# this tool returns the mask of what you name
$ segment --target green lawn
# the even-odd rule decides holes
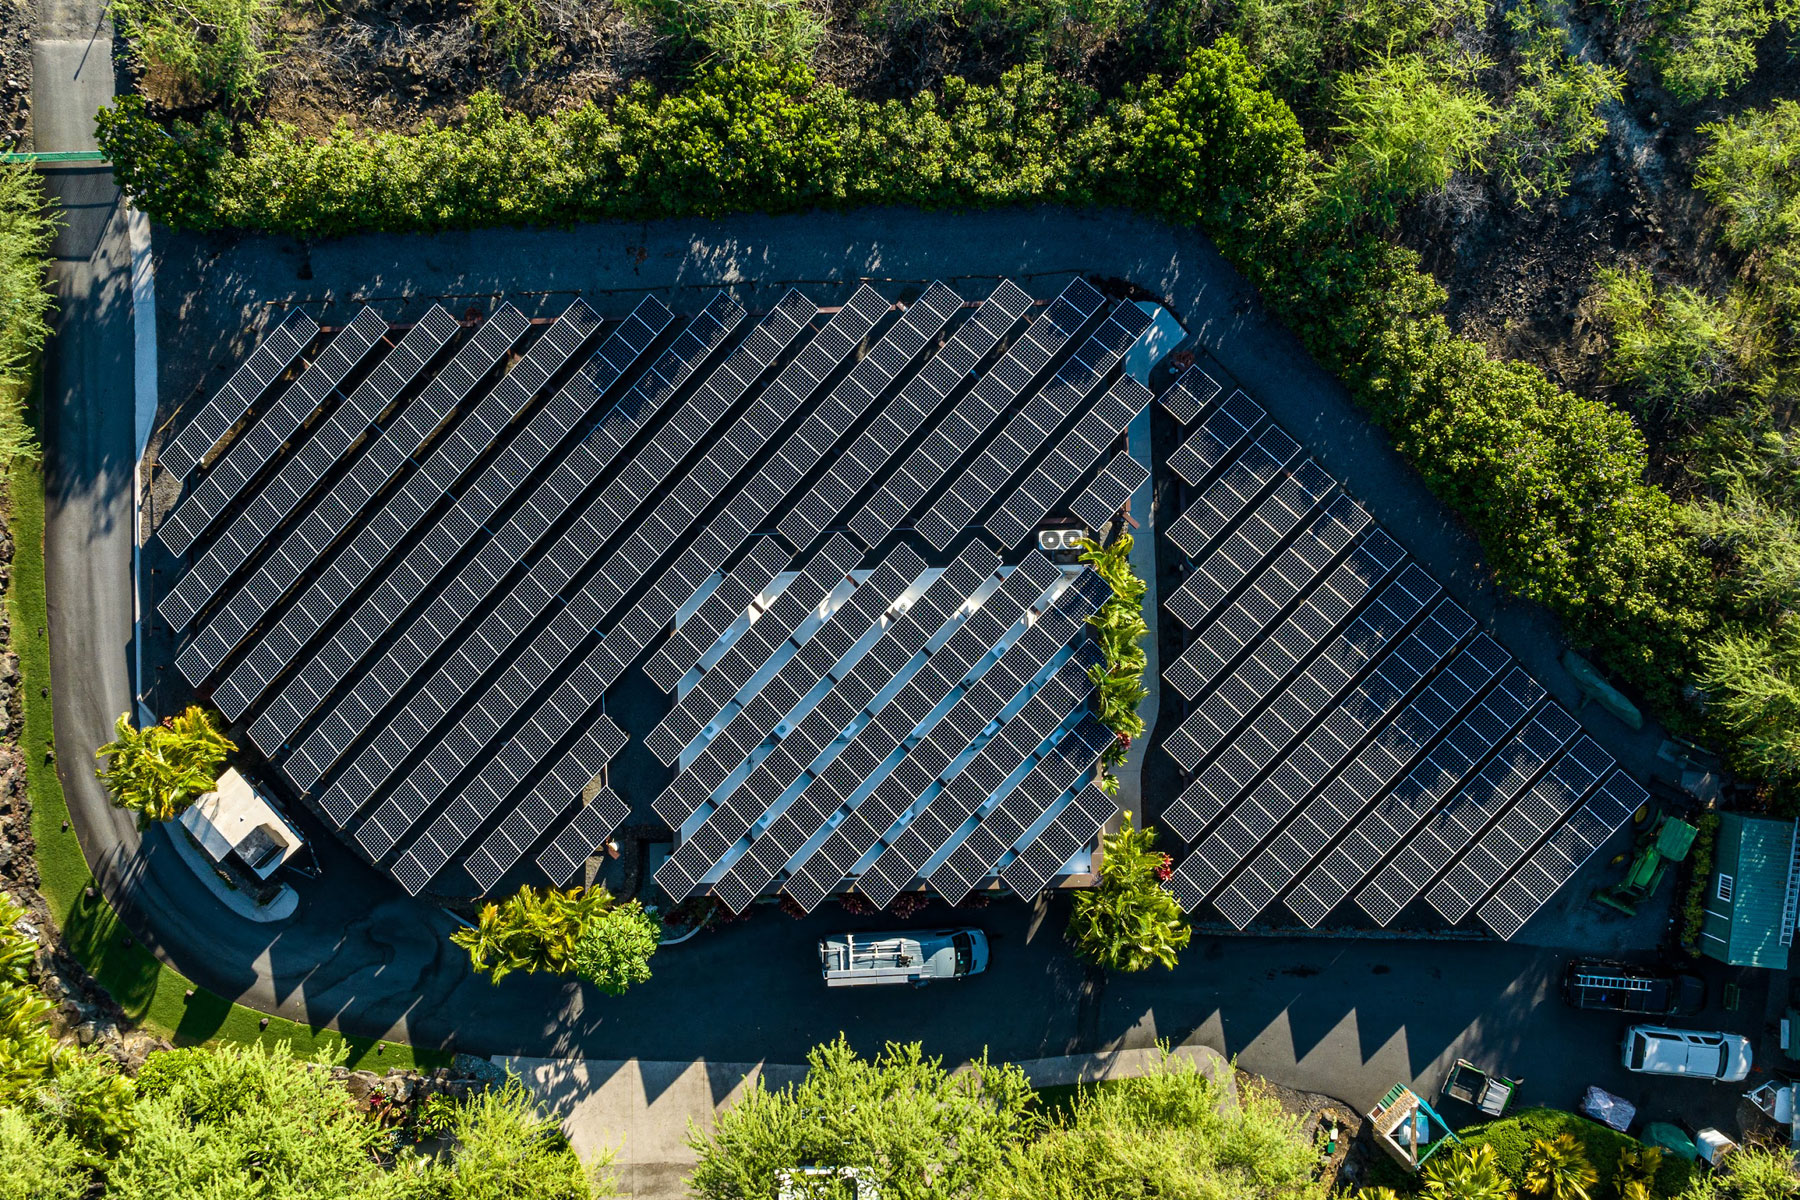
[[[425,1069],[449,1063],[449,1054],[357,1038],[271,1016],[266,1030],[258,1028],[262,1014],[199,988],[131,939],[111,906],[95,887],[91,900],[85,892],[94,881],[68,820],[67,805],[52,756],[53,734],[43,548],[43,482],[39,463],[15,465],[10,488],[10,521],[15,547],[9,603],[14,647],[20,658],[25,725],[20,743],[27,762],[32,830],[37,846],[40,887],[72,951],[135,1022],[182,1045],[216,1040],[239,1042],[291,1042],[300,1055],[342,1047],[349,1065],[378,1069],[418,1066]]]

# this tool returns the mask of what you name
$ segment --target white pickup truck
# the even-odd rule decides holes
[[[977,929],[947,929],[943,930],[836,934],[821,939],[819,946],[820,964],[827,987],[903,984],[922,986],[934,980],[962,978],[982,972],[988,964],[988,944],[984,934]]]

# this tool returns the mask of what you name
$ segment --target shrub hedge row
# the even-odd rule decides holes
[[[1630,420],[1609,406],[1559,390],[1535,367],[1495,359],[1452,332],[1439,311],[1444,295],[1414,259],[1366,225],[1341,223],[1318,200],[1319,164],[1290,109],[1268,92],[1237,44],[1226,40],[1194,53],[1174,80],[1151,78],[1113,101],[1037,69],[1014,69],[992,88],[955,81],[906,101],[867,102],[816,80],[805,68],[752,64],[711,71],[682,93],[658,95],[642,85],[614,102],[532,119],[505,112],[496,96],[477,97],[462,124],[413,135],[361,134],[346,127],[315,140],[283,124],[163,123],[130,97],[101,114],[100,139],[133,202],[165,222],[200,230],[243,229],[304,237],[755,211],[786,212],[890,202],[950,209],[1037,202],[1128,205],[1208,232],[1329,370],[1339,375],[1435,491],[1470,522],[1501,585],[1552,608],[1571,635],[1667,715],[1693,670],[1693,638],[1711,619],[1711,578],[1666,493],[1645,482],[1646,444]]]

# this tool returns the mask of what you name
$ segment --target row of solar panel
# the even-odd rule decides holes
[[[426,682],[351,765],[358,794],[379,789],[405,756],[422,745],[440,720],[472,692],[480,697],[437,749],[459,763],[479,754],[498,729],[524,708],[533,692],[556,674],[564,660],[612,613],[624,592],[637,584],[643,567],[614,559],[583,586],[521,654],[511,647],[600,552],[606,541],[663,480],[658,476],[692,448],[682,440],[703,434],[749,387],[736,381],[741,374],[754,380],[798,334],[814,310],[801,299],[797,305],[777,306],[729,360],[671,416],[634,458],[634,467],[646,460],[667,465],[650,471],[628,469],[611,481]],[[437,631],[460,628],[496,588],[508,565],[499,547],[516,526],[519,543],[537,544],[572,505],[575,483],[542,492],[516,511],[503,533],[476,555],[375,671],[405,652],[421,663],[448,639]],[[511,658],[511,664],[477,693],[477,682],[497,663]],[[321,726],[300,748],[303,756],[329,727]],[[656,376],[666,380],[680,371],[672,362]],[[660,627],[650,624],[640,630],[646,643]],[[372,686],[367,702],[381,703],[381,689]]]
[[[185,478],[291,365],[321,331],[318,323],[298,308],[287,315],[201,409],[159,453],[159,465],[179,479]]]
[[[710,649],[791,562],[791,556],[775,537],[755,538],[750,551],[719,582],[686,621],[679,623],[671,637],[646,664],[646,674],[665,692],[674,693],[682,677]]]
[[[1082,686],[1089,669],[1098,659],[1097,648],[1088,642],[1056,672],[1054,686],[1040,687],[1010,723],[1023,731],[1021,736],[1008,739],[994,756],[976,755],[900,830],[873,863],[857,887],[883,908],[914,878],[926,871],[934,857],[953,847],[954,838],[1011,770],[1002,772],[1025,742],[1042,743],[1080,707],[1090,688]],[[1065,593],[1064,614],[1084,622],[1086,613],[1097,610],[1100,596],[1079,584]],[[1092,765],[1091,761],[1084,764],[1066,764],[1077,772]],[[1033,707],[1039,697],[1046,698],[1046,705]],[[983,747],[984,752],[995,744],[992,738]],[[851,849],[868,850],[853,842]],[[1083,579],[1098,578],[1087,572]],[[1049,757],[1060,758],[1054,749]]]
[[[1071,510],[1089,530],[1103,531],[1114,516],[1124,510],[1132,497],[1150,478],[1150,471],[1125,451],[1119,451],[1071,506]]]
[[[460,326],[442,307],[435,304],[277,473],[195,563],[158,608],[173,629],[182,629],[223,590],[226,581],[265,544],[336,464],[369,435],[368,450],[286,538],[269,560],[256,567],[254,582],[234,591],[232,601],[207,624],[208,645],[195,653],[217,665],[268,609],[259,596],[282,597],[443,418],[439,419],[404,450],[412,424],[402,414],[388,429],[376,429],[379,421],[447,345]],[[446,398],[453,392],[449,381],[478,363],[481,378],[530,327],[518,309],[506,304],[458,351],[403,414],[417,412],[426,396]]]
[[[931,888],[947,903],[960,904],[976,885],[993,874],[1009,850],[1090,773],[1102,754],[1115,741],[1114,735],[1090,715],[1066,731],[1054,745],[1054,751],[1029,761],[1031,765],[1012,787],[996,792],[998,798],[927,878]]]
[[[1046,613],[970,683],[939,716],[936,711],[955,692],[927,679],[928,671],[950,674],[961,661],[960,654],[947,665],[938,660],[966,635],[971,649],[985,658],[982,633],[968,621],[822,772],[751,847],[752,862],[767,862],[754,853],[767,838],[787,849],[778,832],[786,825],[793,836],[795,852],[821,829],[832,814],[818,822],[793,819],[796,812],[827,810],[834,795],[851,802],[850,812],[815,849],[783,861],[790,872],[804,871],[813,855],[822,856],[841,880],[911,808],[937,778],[1022,695],[1100,607],[1091,589],[1068,588]],[[761,870],[739,872],[740,883],[759,891],[766,883]],[[927,715],[911,731],[893,735],[928,703]],[[918,738],[890,768],[883,761],[912,737]],[[978,610],[977,617],[1004,597],[1005,585]],[[908,707],[910,689],[922,689],[916,707]],[[988,628],[1007,620],[1010,612],[999,612]],[[796,897],[804,908],[817,904],[816,898]],[[1007,579],[1009,585],[1026,573],[1022,568]],[[858,800],[854,793],[872,784],[873,788]],[[1018,587],[1022,594],[1036,585],[1034,580]],[[897,711],[901,714],[885,724],[882,718]],[[935,801],[920,816],[936,812]]]
[[[1086,669],[1097,657],[1092,643],[1085,643],[1038,687],[1029,700],[988,737],[979,750],[944,780],[919,815],[906,823],[857,880],[857,888],[882,908],[914,880],[923,866],[1007,778],[1017,773],[1086,701],[1093,688]],[[838,868],[839,859],[815,858],[786,881],[781,890],[809,909],[840,886],[847,872]]]
[[[654,809],[673,828],[679,828],[698,810],[735,769],[785,723],[790,729],[812,711],[807,698],[821,699],[820,690],[852,648],[863,642],[892,607],[925,568],[924,561],[902,544],[892,549],[881,564],[763,685],[758,694],[720,726],[692,762],[658,798]]]
[[[1095,404],[1088,408],[1024,482],[1008,494],[983,527],[1005,547],[1012,548],[1024,541],[1058,502],[1075,488],[1077,482],[1125,432],[1127,427],[1153,398],[1150,390],[1128,375],[1121,377]]]
[[[1545,695],[1542,687],[1516,666],[1467,712],[1398,784],[1338,836],[1321,862],[1305,875],[1286,899],[1287,906],[1308,926],[1315,927],[1363,881],[1412,827],[1442,803],[1528,716]]]
[[[1116,305],[1104,323],[1006,423],[992,443],[965,469],[916,524],[917,531],[934,547],[943,551],[1035,454],[1113,368],[1150,323],[1150,318],[1133,304]]]
[[[345,379],[383,342],[389,331],[388,323],[373,308],[364,308],[324,349],[274,403],[240,434],[206,472],[198,486],[175,505],[158,529],[157,536],[172,553],[181,556],[255,477],[262,473],[308,420],[335,394]],[[436,310],[447,321],[449,314]]]
[[[281,673],[298,660],[305,644],[387,560],[462,479],[480,464],[492,462],[491,448],[537,394],[601,326],[600,318],[578,300],[530,347],[518,363],[440,439],[397,492],[390,494],[352,541],[337,554],[271,628],[266,626],[246,657],[213,692],[213,701],[231,720],[238,720]],[[337,679],[307,662],[301,664],[310,694],[303,703],[298,693],[287,698],[277,724],[294,726],[334,688]],[[222,652],[217,661],[188,662],[181,670],[196,686],[223,662]],[[492,468],[464,498],[504,497],[492,490]],[[625,350],[634,324],[629,322],[607,340]],[[552,405],[535,420],[548,421],[568,413],[571,405]],[[185,659],[208,644],[205,630],[182,654]],[[422,406],[434,390],[428,389],[407,411]],[[637,310],[641,314],[655,302],[647,300]],[[268,605],[279,598],[270,592]]]
[[[734,871],[741,876],[768,876],[743,882],[755,895],[821,826],[873,775],[886,757],[902,744],[994,644],[1013,626],[1060,573],[1040,554],[1035,553],[1006,579],[911,675],[907,682],[826,762],[815,761],[808,769],[812,777],[784,813],[776,817],[751,850],[755,866],[746,866],[742,858]],[[751,827],[739,809],[720,806],[684,844],[718,849],[719,853],[700,865],[698,879],[708,873]],[[858,692],[858,702],[844,702],[855,718],[875,695]],[[850,680],[833,691],[841,699]],[[768,795],[765,814],[779,796]]]
[[[1314,927],[1367,878],[1359,903],[1384,925],[1423,891],[1524,785],[1573,734],[1574,723],[1552,706],[1494,757],[1452,806],[1459,816],[1431,816],[1439,803],[1542,701],[1543,689],[1516,667],[1479,700],[1482,689],[1506,669],[1509,657],[1483,635],[1429,683],[1396,719],[1382,726],[1328,784],[1324,780],[1348,754],[1355,721],[1336,711],[1239,805],[1252,775],[1223,767],[1240,748],[1234,742],[1164,817],[1192,839],[1206,823],[1230,812],[1176,872],[1169,885],[1185,907],[1193,908],[1236,871],[1214,906],[1242,929],[1285,890],[1287,907]],[[1578,811],[1574,807],[1610,768],[1611,760],[1584,739],[1585,763],[1566,754],[1529,795],[1531,809],[1500,818],[1428,896],[1449,920],[1460,920],[1488,895],[1480,917],[1503,937],[1511,936],[1628,817],[1646,793],[1619,772]],[[1204,629],[1165,676],[1186,698],[1195,699],[1241,653],[1266,635],[1270,619],[1313,582],[1349,538],[1327,554],[1310,544],[1311,566],[1292,552],[1306,541],[1305,533],[1278,561],[1264,563],[1236,602]],[[1245,439],[1264,415],[1238,393],[1234,413],[1217,405],[1179,451],[1185,480],[1197,485]],[[1251,488],[1214,484],[1197,519],[1180,523],[1193,556],[1235,518]],[[1194,765],[1211,747],[1220,723],[1233,729],[1259,696],[1221,689],[1201,705],[1204,735],[1178,745]],[[1231,555],[1224,581],[1204,569],[1184,588],[1222,597],[1243,578],[1245,556]],[[1206,412],[1207,400],[1191,400],[1183,389],[1167,407],[1186,423]],[[1322,755],[1310,743],[1328,731],[1343,755]],[[1195,628],[1210,614],[1204,604],[1184,604]],[[1386,695],[1398,701],[1400,680],[1386,679]],[[1378,874],[1377,867],[1398,845],[1401,849]],[[1393,782],[1418,759],[1399,786]]]
[[[861,713],[866,705],[909,665],[935,635],[999,567],[999,557],[982,544],[973,545],[931,582],[833,684],[830,690],[788,730],[781,742],[729,791],[715,799],[713,794],[748,753],[739,743],[715,755],[711,746],[668,786],[653,807],[673,827],[679,827],[710,800],[715,806],[705,820],[743,821],[745,829],[768,813],[783,794]],[[664,891],[697,886],[702,876],[685,870],[704,849],[696,849],[683,859],[680,847],[664,868],[670,872]],[[833,627],[829,621],[820,634]]]
[[[466,844],[480,826],[493,814],[499,803],[489,794],[471,789],[464,792],[416,842],[394,863],[393,876],[412,894],[417,895]],[[566,795],[579,792],[625,744],[628,738],[604,715],[578,745],[577,752],[559,762],[557,786]]]
[[[807,547],[878,473],[931,416],[973,373],[1030,308],[1030,297],[1008,279],[984,300],[975,313],[909,382],[843,453],[836,456],[827,474],[793,505],[776,528],[798,550]]]
[[[1305,795],[1282,795],[1279,802],[1258,787],[1246,803],[1291,812],[1295,815],[1270,844],[1247,859],[1243,870],[1214,903],[1238,929],[1245,927],[1320,853],[1339,838],[1350,823],[1381,796],[1426,745],[1450,731],[1458,713],[1510,663],[1510,657],[1490,638],[1482,634],[1446,665],[1404,708],[1378,727],[1376,734],[1351,756],[1340,758],[1336,775],[1307,802]]]
[[[827,545],[837,550],[836,561],[821,552],[778,595],[767,610],[753,622],[691,690],[657,723],[645,743],[666,765],[674,763],[682,751],[709,723],[713,722],[776,654],[793,642],[802,625],[819,610],[861,555],[849,540],[837,534]]]
[[[308,790],[370,724],[404,684],[411,681],[553,525],[742,318],[743,310],[728,299],[716,298],[638,380],[576,451],[567,453],[526,502],[458,570],[373,668],[361,671],[352,690],[340,692],[296,752],[281,764],[284,774],[299,790]],[[481,524],[471,521],[447,538],[425,537],[364,603],[356,620],[339,628],[315,660],[343,666],[341,680],[466,549],[477,542]],[[614,505],[604,510],[609,524],[622,522],[615,509],[633,510],[659,482],[640,465],[656,456],[640,452],[613,481]],[[508,450],[508,493],[549,457],[558,439],[515,439]],[[501,604],[479,632],[497,658],[522,630],[529,602],[521,598],[515,611]],[[568,578],[553,558],[540,562],[555,577],[541,580],[528,574],[514,590],[536,590],[537,612]],[[474,682],[467,662],[442,665],[432,678],[458,697]],[[275,727],[270,710],[251,730],[259,745],[271,754],[294,730]],[[562,544],[597,551],[597,533],[578,524]]]

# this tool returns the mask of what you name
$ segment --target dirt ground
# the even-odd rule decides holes
[[[29,132],[32,67],[31,56],[31,36],[35,23],[35,7],[32,0],[0,0],[0,150],[9,150],[24,144]]]
[[[1371,1164],[1368,1156],[1380,1153],[1369,1141],[1361,1136],[1365,1120],[1349,1103],[1323,1093],[1300,1091],[1240,1070],[1236,1073],[1240,1093],[1259,1092],[1274,1098],[1285,1113],[1300,1118],[1302,1137],[1319,1148],[1326,1157],[1321,1170],[1321,1179],[1327,1181],[1333,1194],[1340,1188],[1351,1188],[1368,1177]],[[1336,1126],[1335,1149],[1330,1131]]]

